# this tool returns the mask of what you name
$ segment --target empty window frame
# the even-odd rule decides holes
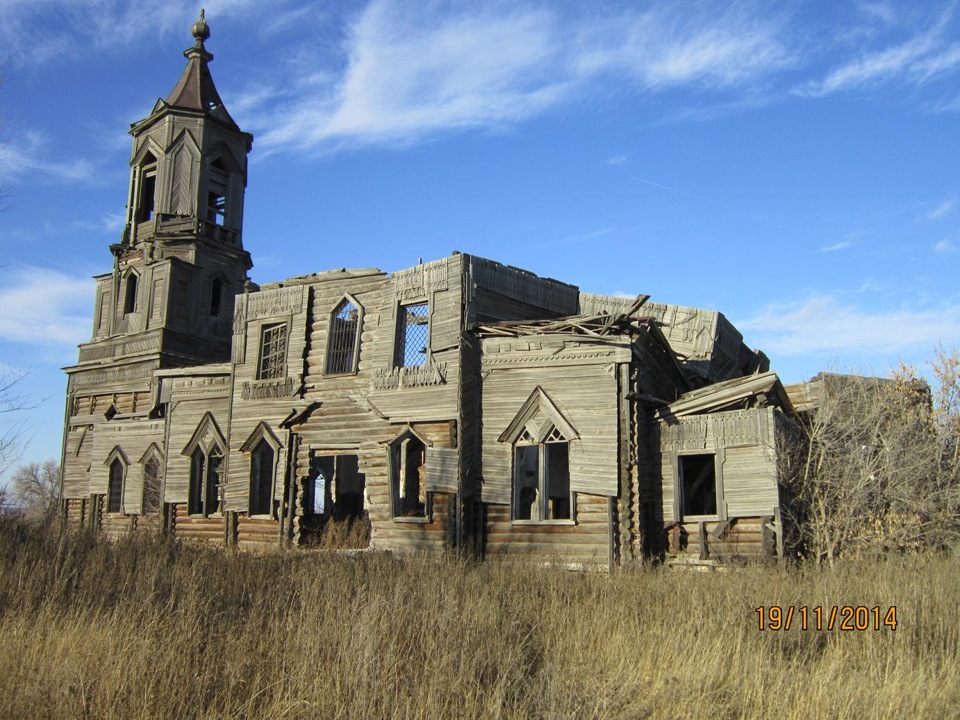
[[[337,519],[362,516],[364,512],[365,475],[359,472],[358,456],[353,454],[341,454],[337,455],[318,455],[313,458],[311,477],[305,481],[302,504],[304,515],[315,516],[333,517]]]
[[[569,459],[569,444],[556,428],[550,427],[543,434],[542,439],[534,437],[525,430],[514,446],[514,520],[543,522],[573,519],[573,498],[570,486]]]
[[[138,285],[138,275],[132,271],[128,275],[125,281],[124,299],[123,314],[129,314],[135,312],[137,307]]]
[[[206,452],[203,447],[198,446],[191,455],[191,462],[188,505],[189,514],[206,516],[220,512],[222,452],[217,446]]]
[[[400,306],[398,316],[398,336],[395,363],[396,367],[412,367],[426,364],[428,356],[429,328],[429,303],[423,303]]]
[[[142,512],[145,514],[155,514],[160,512],[162,502],[160,461],[155,457],[151,457],[143,464],[143,495]]]
[[[138,189],[136,199],[136,210],[135,221],[139,223],[148,221],[153,218],[155,210],[155,203],[157,168],[157,160],[152,154],[148,153],[140,164],[138,171]]]
[[[717,514],[717,490],[715,460],[715,454],[678,455],[679,482],[681,493],[681,516],[713,516]]]
[[[411,434],[404,434],[390,445],[391,482],[393,513],[396,518],[429,518],[429,497],[426,491],[426,446],[420,439]]]
[[[216,158],[210,165],[208,185],[207,220],[221,226],[225,225],[226,214],[227,178],[227,171],[222,158]]]
[[[273,484],[275,472],[275,450],[266,440],[261,440],[253,450],[251,454],[250,476],[249,515],[268,515],[273,516]]]
[[[287,323],[276,324],[263,326],[261,330],[261,341],[257,375],[258,380],[277,379],[285,377],[285,365],[287,338]]]
[[[109,468],[109,479],[107,499],[107,513],[121,513],[123,505],[123,497],[125,473],[125,466],[120,458],[115,458]]]
[[[361,313],[358,307],[350,300],[346,298],[335,308],[330,318],[326,360],[326,374],[342,374],[355,372],[357,368],[358,355],[361,326]]]
[[[220,317],[222,309],[223,291],[223,284],[220,278],[213,278],[210,285],[210,299],[209,314],[214,317]]]

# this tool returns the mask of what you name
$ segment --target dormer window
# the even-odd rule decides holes
[[[153,218],[155,210],[156,178],[157,174],[157,160],[152,154],[147,153],[139,167],[136,222],[146,222]]]

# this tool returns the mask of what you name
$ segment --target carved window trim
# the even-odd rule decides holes
[[[250,473],[249,477],[247,510],[250,517],[276,519],[276,503],[275,499],[277,475],[283,445],[266,422],[260,422],[254,431],[240,447],[241,452],[249,456],[248,465]],[[266,513],[260,504],[261,500],[266,502]]]
[[[130,462],[121,448],[118,446],[113,449],[104,462],[104,464],[108,469],[108,486],[105,501],[105,508],[108,515],[120,515],[124,513],[124,495],[126,488],[128,472]]]
[[[153,442],[141,457],[140,462],[142,470],[143,484],[143,491],[141,508],[142,514],[148,515],[157,514],[162,510],[164,500],[163,493],[163,456],[157,444]],[[156,468],[155,476],[148,470],[152,465]],[[150,501],[155,497],[155,507]]]
[[[286,376],[286,360],[289,325],[286,321],[262,324],[260,330],[260,346],[258,358],[256,380],[272,380],[281,379]]]
[[[181,453],[190,458],[190,466],[188,490],[188,514],[194,516],[221,515],[223,499],[225,450],[228,444],[211,413],[207,411],[191,438]]]

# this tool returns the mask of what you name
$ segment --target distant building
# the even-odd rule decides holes
[[[243,204],[252,139],[228,114],[209,73],[208,27],[201,13],[183,74],[166,100],[158,100],[149,116],[134,124],[127,220],[110,272],[97,276],[92,340],[81,345],[77,364],[69,368],[61,498],[66,520],[115,534],[146,527],[163,528],[177,536],[230,545],[310,544],[330,517],[368,516],[373,548],[408,550],[463,548],[489,556],[531,556],[575,565],[608,567],[649,555],[702,560],[783,553],[775,440],[793,409],[765,356],[746,347],[734,326],[718,312],[583,293],[575,286],[461,252],[391,273],[375,269],[331,270],[258,286],[248,278],[252,260],[243,245]]]

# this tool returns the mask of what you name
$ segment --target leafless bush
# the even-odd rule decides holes
[[[12,500],[20,509],[26,519],[37,521],[49,520],[56,514],[59,495],[59,486],[60,466],[55,460],[49,460],[42,463],[31,463],[20,466],[12,477]]]
[[[840,555],[913,550],[946,544],[958,536],[957,510],[960,505],[960,477],[957,460],[958,414],[958,357],[939,352],[933,364],[933,389],[911,367],[900,367],[886,378],[821,373],[814,381],[819,403],[801,422],[798,443],[782,454],[783,474],[791,497],[787,511],[805,552],[819,562],[833,563]]]

